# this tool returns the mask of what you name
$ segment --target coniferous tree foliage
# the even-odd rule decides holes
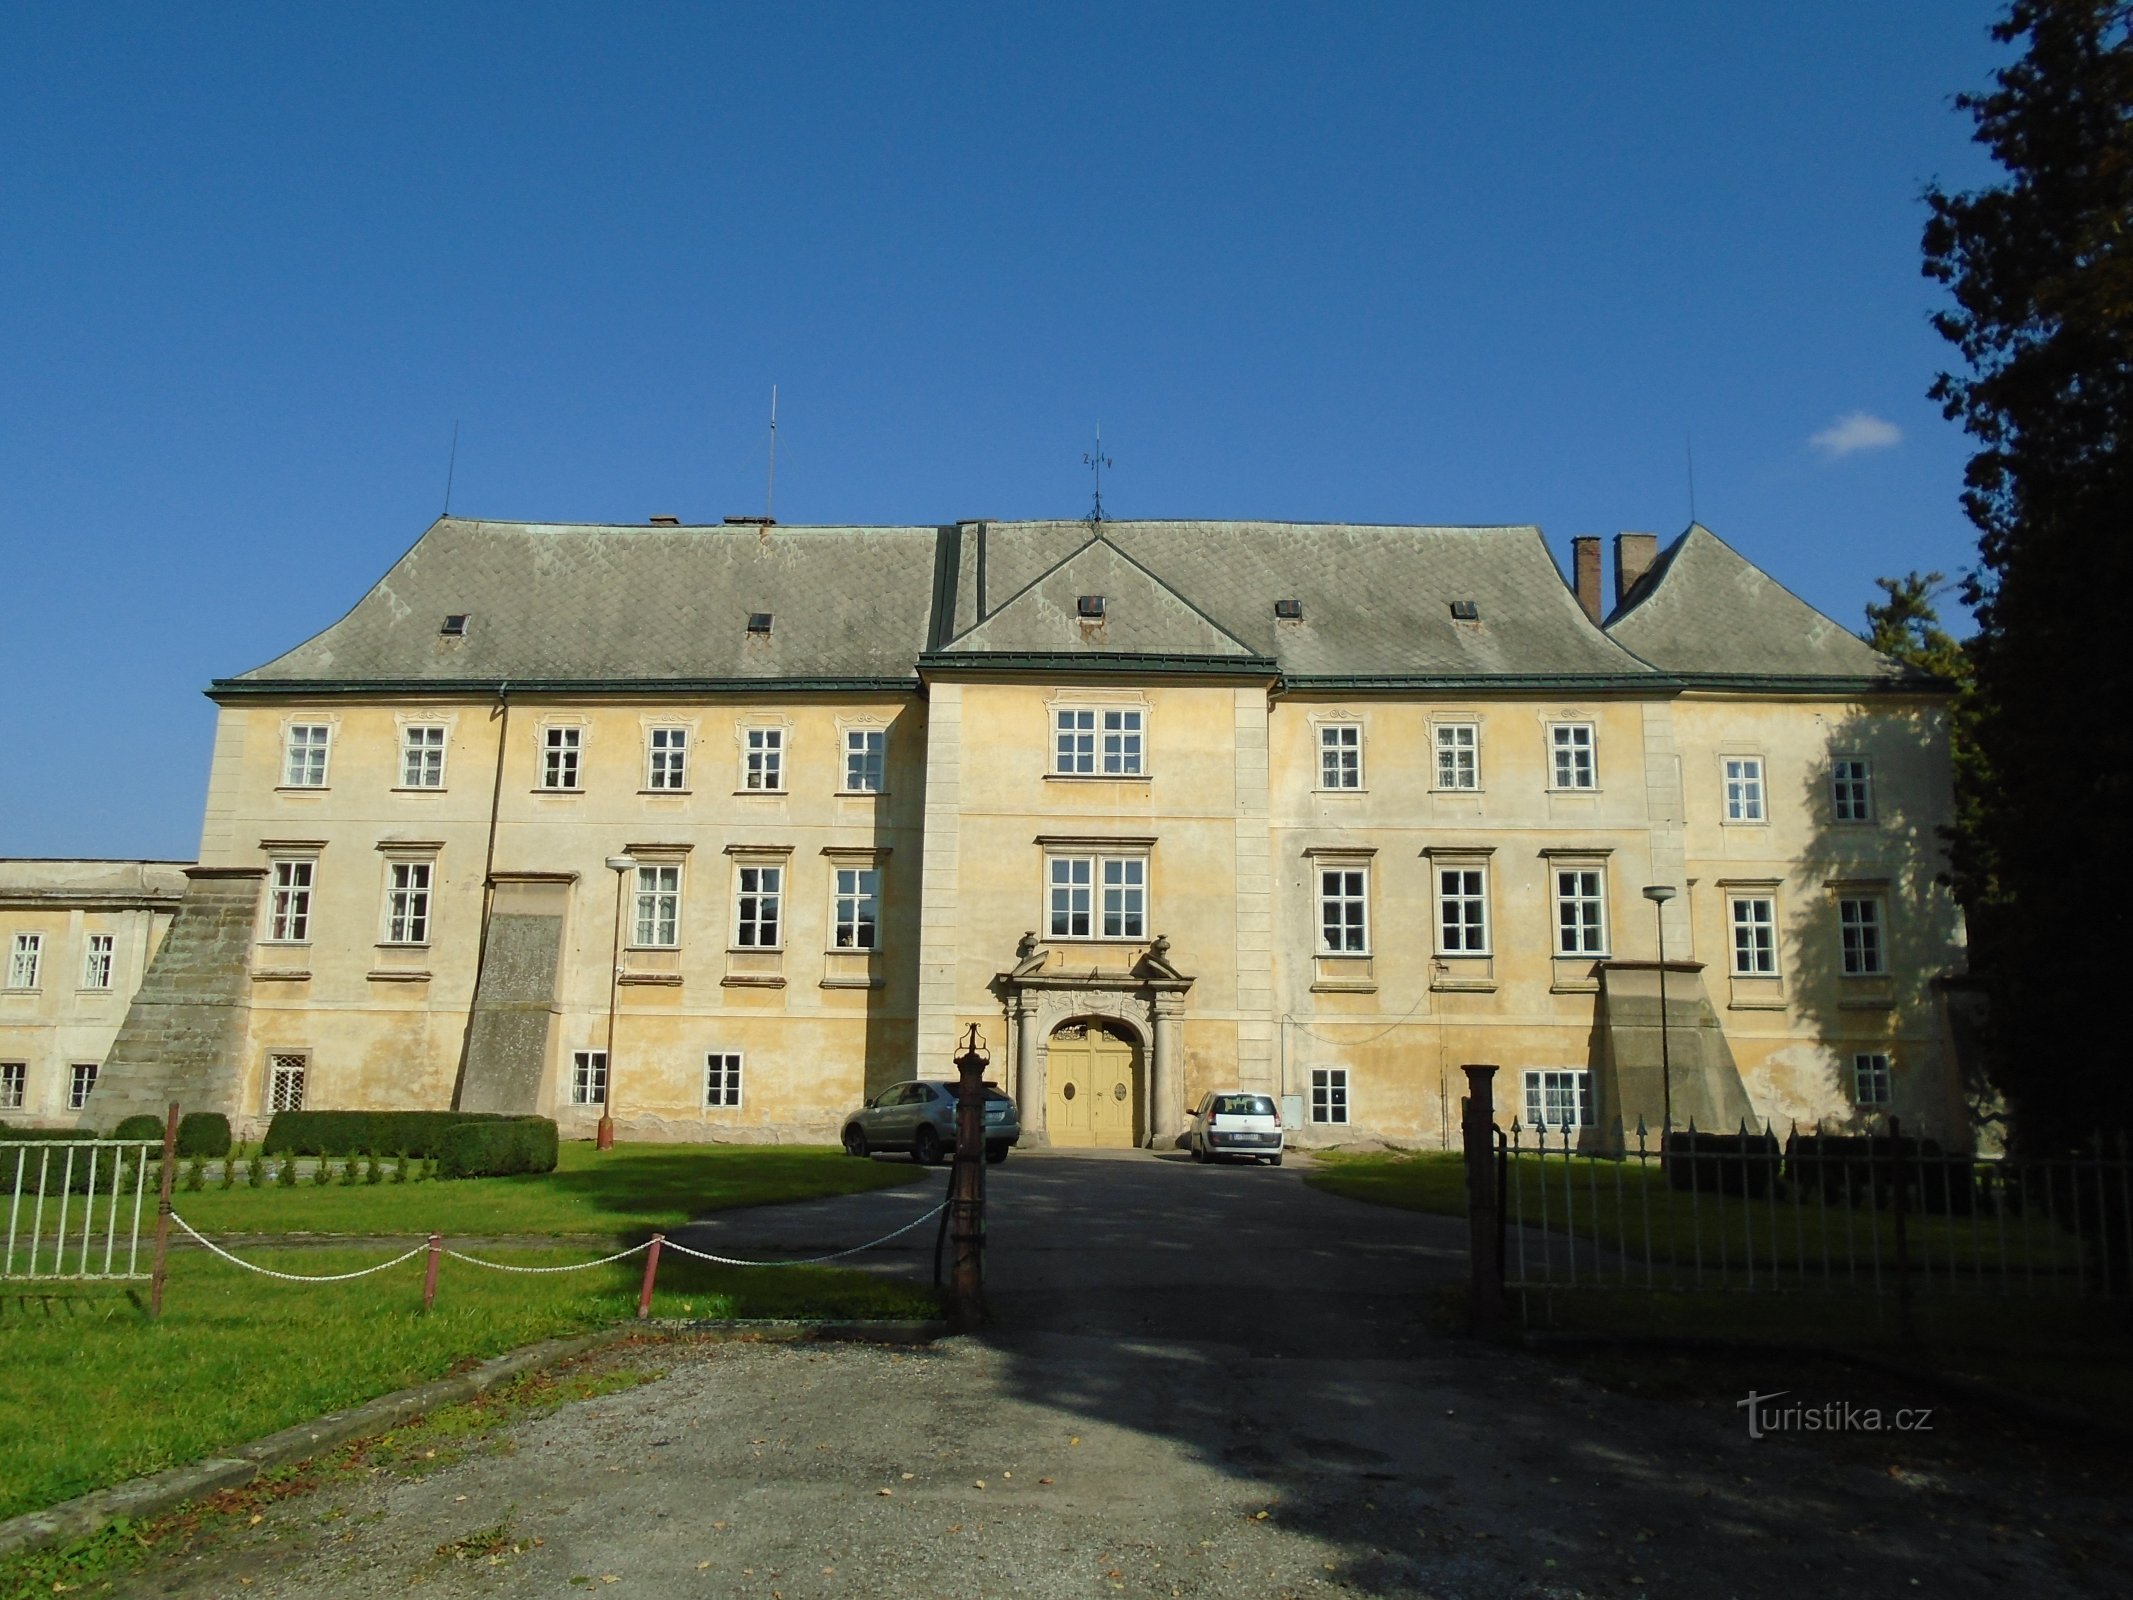
[[[1926,192],[1925,273],[1948,288],[1952,304],[1933,321],[1962,357],[1929,391],[1979,445],[1966,470],[1965,510],[1978,529],[1980,562],[1964,586],[1980,628],[1966,651],[1975,674],[1970,710],[1977,750],[1970,805],[1953,854],[1957,887],[1968,913],[1973,966],[1989,996],[1993,1074],[2007,1100],[2017,1146],[2042,1154],[2133,1129],[2133,1075],[2119,1000],[2133,940],[2133,893],[2120,885],[2133,802],[2133,558],[2133,5],[2124,0],[2017,0],[1992,33],[2023,52],[1983,92],[1957,98],[2005,179],[1976,193]]]

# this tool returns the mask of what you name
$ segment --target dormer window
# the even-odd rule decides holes
[[[1458,600],[1450,602],[1450,612],[1453,619],[1460,621],[1477,621],[1479,616],[1477,602],[1470,600]]]
[[[1099,594],[1079,596],[1077,600],[1077,615],[1084,620],[1102,620],[1105,615],[1105,597]]]
[[[464,637],[467,630],[468,614],[464,613],[446,614],[439,633],[445,637]]]
[[[747,633],[759,635],[768,635],[772,632],[773,616],[767,612],[753,612],[748,615],[747,626]]]
[[[1277,599],[1274,604],[1274,613],[1277,619],[1286,620],[1300,620],[1303,614],[1301,600],[1291,598],[1289,599]]]

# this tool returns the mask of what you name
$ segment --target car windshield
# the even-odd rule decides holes
[[[1271,1116],[1275,1114],[1275,1106],[1268,1096],[1249,1094],[1216,1095],[1211,1109],[1214,1113],[1224,1115],[1242,1115]]]

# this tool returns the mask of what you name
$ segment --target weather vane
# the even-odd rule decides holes
[[[1094,495],[1092,507],[1087,520],[1094,523],[1106,520],[1101,498],[1101,475],[1103,470],[1113,464],[1110,458],[1103,453],[1101,445],[1101,430],[1099,422],[1096,429],[1096,441],[1094,453],[1084,453],[1083,464],[1090,467],[1094,475]]]

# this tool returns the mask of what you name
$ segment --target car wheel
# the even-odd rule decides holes
[[[1204,1163],[1206,1159],[1205,1151],[1196,1143],[1189,1143],[1187,1148],[1191,1160],[1196,1163]]]
[[[1011,1147],[1005,1144],[993,1144],[986,1147],[986,1160],[993,1165],[1006,1161]]]
[[[913,1161],[922,1165],[936,1164],[941,1158],[943,1147],[938,1133],[930,1126],[921,1126],[914,1139],[912,1150]]]
[[[849,1126],[844,1130],[842,1140],[844,1151],[849,1157],[862,1158],[869,1156],[869,1147],[865,1133],[856,1124]]]
[[[1283,1155],[1277,1154],[1267,1159],[1270,1166],[1279,1167],[1283,1164]]]

